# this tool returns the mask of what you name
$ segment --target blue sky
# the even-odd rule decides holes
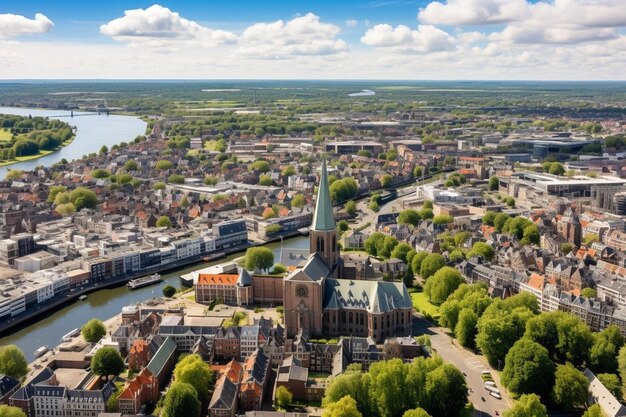
[[[624,79],[626,59],[626,8],[623,0],[451,0],[241,1],[44,1],[4,0],[0,5],[0,78],[304,78],[455,79]]]

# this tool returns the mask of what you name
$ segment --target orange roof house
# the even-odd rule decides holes
[[[235,285],[239,276],[235,274],[199,274],[197,285]]]

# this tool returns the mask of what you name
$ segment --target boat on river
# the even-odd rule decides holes
[[[34,357],[37,358],[41,357],[42,356],[50,350],[48,346],[41,346],[41,347],[37,349],[34,353]]]
[[[71,341],[71,339],[79,334],[81,330],[80,328],[76,328],[66,334],[61,338],[61,342],[67,342]]]
[[[128,287],[134,290],[135,289],[141,288],[152,284],[157,283],[162,281],[161,275],[157,273],[152,275],[131,280],[127,284]]]
[[[77,298],[81,301],[83,301],[87,299],[88,297],[89,296],[82,294],[84,295],[79,296],[79,298]]]

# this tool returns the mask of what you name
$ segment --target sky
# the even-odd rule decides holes
[[[412,80],[626,80],[626,0],[319,0],[315,1],[257,0],[152,1],[2,0],[0,4],[0,79],[353,79]]]

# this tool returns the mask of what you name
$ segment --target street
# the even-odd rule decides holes
[[[459,346],[456,340],[444,332],[444,329],[436,326],[419,314],[415,314],[413,320],[413,336],[428,334],[433,348],[444,360],[453,364],[463,372],[469,389],[469,399],[475,407],[474,416],[479,417],[496,416],[496,411],[500,415],[512,405],[512,401],[500,382],[499,374],[489,366],[485,357],[474,353]],[[485,387],[480,373],[485,370],[490,370],[503,399],[497,399],[489,395]]]

